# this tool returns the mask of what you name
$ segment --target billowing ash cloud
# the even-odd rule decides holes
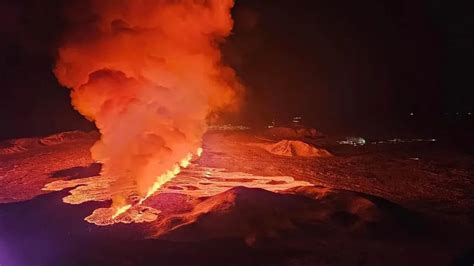
[[[70,21],[70,27],[59,50],[59,56],[54,72],[61,84],[72,89],[71,95],[73,107],[90,120],[94,121],[101,133],[101,139],[91,149],[93,158],[103,163],[102,176],[112,177],[117,180],[112,189],[115,193],[114,206],[125,205],[129,196],[122,191],[130,191],[140,197],[144,197],[159,176],[171,169],[191,152],[196,152],[201,143],[201,138],[206,129],[206,119],[218,111],[235,109],[242,89],[232,69],[222,64],[219,43],[230,34],[233,23],[230,12],[234,0],[91,0],[85,8],[72,7],[66,13]]]

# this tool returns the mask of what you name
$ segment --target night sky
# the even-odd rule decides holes
[[[472,76],[474,53],[474,15],[467,2],[442,0],[422,1],[403,0],[399,1],[367,0],[363,1],[271,0],[238,0],[233,11],[236,25],[233,34],[223,46],[225,62],[234,67],[248,89],[246,100],[238,120],[252,124],[260,124],[301,114],[307,123],[327,131],[354,128],[360,125],[403,124],[411,112],[427,121],[434,121],[457,113],[464,114],[474,111],[474,80]],[[0,2],[0,49],[1,55],[0,68],[1,100],[0,104],[1,138],[42,135],[60,131],[76,129],[88,130],[95,128],[71,108],[67,90],[58,84],[52,72],[65,21],[61,14],[63,6],[72,1],[4,0]]]

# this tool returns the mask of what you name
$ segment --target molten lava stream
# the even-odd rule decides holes
[[[113,214],[112,219],[114,219],[120,215],[124,213],[133,206],[130,204],[117,208],[117,210],[115,214]]]
[[[153,184],[148,190],[147,194],[142,198],[139,201],[137,205],[140,205],[147,199],[151,196],[159,189],[165,184],[171,180],[179,174],[182,168],[188,168],[191,163],[193,157],[193,153],[188,153],[186,157],[182,159],[179,163],[175,164],[172,169],[167,171],[163,174],[157,177],[155,182]],[[115,212],[112,216],[112,220],[127,212],[131,207],[132,209],[132,204],[128,204],[123,206],[117,207]],[[196,150],[196,156],[199,157],[202,155],[203,150],[201,147]]]

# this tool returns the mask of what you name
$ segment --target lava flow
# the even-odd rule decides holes
[[[61,84],[71,89],[72,104],[77,111],[95,123],[101,134],[101,138],[91,149],[93,159],[103,163],[101,178],[114,180],[109,188],[112,196],[112,217],[116,218],[144,201],[187,166],[194,155],[200,156],[201,138],[207,128],[206,120],[222,111],[232,111],[236,109],[243,88],[232,69],[222,64],[219,44],[230,34],[233,24],[230,12],[234,0],[209,0],[201,1],[187,0],[139,1],[89,0],[71,4],[65,14],[70,24],[59,50],[59,56],[54,72]]]
[[[191,164],[191,160],[193,157],[193,153],[187,153],[189,154],[178,163],[180,164],[175,164],[172,169],[167,171],[163,174],[157,177],[155,182],[149,189],[145,197],[141,198],[138,203],[141,205],[144,201],[155,193],[160,188],[166,183],[168,182],[179,174],[182,168],[187,168]],[[117,207],[115,212],[112,216],[112,220],[124,213],[132,207],[132,204],[128,204],[120,207]],[[198,156],[202,155],[202,148],[198,148],[196,154]]]

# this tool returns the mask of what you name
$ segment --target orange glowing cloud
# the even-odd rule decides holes
[[[177,171],[174,167],[185,166],[193,154],[200,153],[201,139],[206,129],[206,119],[215,112],[236,109],[243,89],[232,69],[222,64],[219,44],[230,34],[233,24],[230,12],[234,0],[91,0],[86,8],[76,9],[85,12],[78,15],[67,11],[71,26],[65,34],[54,72],[60,83],[71,89],[72,105],[84,116],[95,123],[101,134],[101,139],[91,148],[92,158],[103,163],[102,175],[112,177],[116,180],[110,189],[114,193],[113,204],[118,210],[130,205],[133,198],[144,199],[156,185],[167,181],[168,173]]]

